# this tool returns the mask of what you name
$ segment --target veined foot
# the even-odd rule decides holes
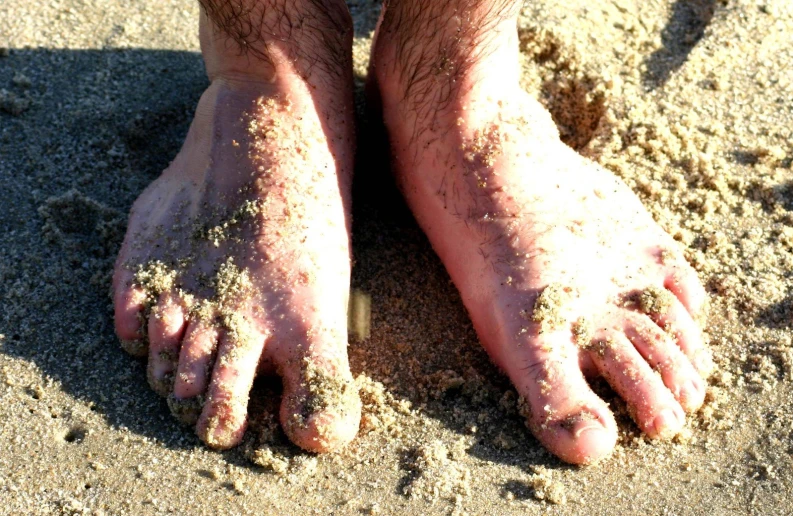
[[[670,438],[685,425],[685,414],[701,406],[711,363],[695,319],[706,295],[675,242],[652,219],[635,195],[615,176],[563,145],[549,114],[518,87],[517,38],[513,11],[494,15],[476,2],[440,17],[405,8],[413,1],[403,0],[384,12],[377,34],[372,69],[390,139],[396,175],[410,207],[459,290],[482,343],[493,360],[506,372],[522,397],[521,409],[533,434],[552,452],[567,462],[588,463],[608,455],[617,440],[616,424],[608,406],[590,389],[585,377],[600,373],[626,402],[637,425],[652,438]]]
[[[212,84],[202,96],[184,146],[170,167],[138,198],[131,212],[126,238],[117,261],[114,277],[116,331],[130,353],[148,356],[148,378],[153,389],[167,398],[173,414],[195,427],[200,438],[215,449],[238,445],[245,431],[249,393],[256,371],[277,372],[285,383],[280,419],[289,438],[304,449],[320,452],[334,450],[348,443],[357,433],[361,407],[348,365],[346,319],[350,272],[350,184],[353,155],[353,115],[350,71],[332,60],[325,61],[339,70],[319,69],[303,74],[284,46],[271,45],[269,63],[260,62],[256,56],[228,50],[221,35],[211,33],[205,16],[202,21],[202,43]],[[231,55],[218,57],[217,47]],[[350,45],[350,33],[340,43]]]

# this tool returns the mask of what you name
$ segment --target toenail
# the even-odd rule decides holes
[[[577,424],[573,433],[574,438],[578,439],[585,434],[593,431],[598,432],[602,432],[604,429],[603,425],[596,419],[590,420],[583,421]]]
[[[665,409],[656,417],[653,423],[656,437],[664,438],[671,437],[677,433],[681,424],[680,419],[673,409]]]
[[[701,399],[702,395],[702,390],[697,381],[691,380],[681,386],[679,392],[679,396],[680,400],[686,402],[686,403]]]
[[[604,430],[604,426],[597,415],[587,411],[585,411],[578,414],[570,416],[561,422],[561,426],[570,432],[575,439],[579,439],[584,434],[591,431],[600,431]]]

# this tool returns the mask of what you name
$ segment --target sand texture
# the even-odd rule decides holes
[[[631,421],[624,404],[601,383],[595,386],[617,414],[621,435],[614,455],[586,469],[566,466],[545,451],[525,428],[511,384],[488,362],[450,279],[398,195],[389,173],[388,154],[364,108],[363,83],[378,1],[348,0],[356,24],[355,63],[360,141],[354,197],[354,314],[350,356],[364,411],[360,435],[342,454],[315,457],[289,445],[273,416],[280,395],[278,381],[257,381],[250,413],[253,423],[243,445],[225,453],[210,451],[169,413],[167,403],[147,387],[144,363],[124,353],[114,333],[108,281],[132,202],[176,155],[206,81],[198,49],[196,3],[189,0],[52,0],[1,0],[0,5],[0,401],[0,514],[793,514],[793,46],[793,4],[788,0],[538,0],[527,3],[520,21],[525,86],[550,109],[566,143],[623,177],[676,240],[700,275],[710,295],[709,317],[703,320],[718,367],[703,409],[689,418],[688,431],[667,443],[650,442]],[[648,297],[648,309],[662,310],[662,300]]]

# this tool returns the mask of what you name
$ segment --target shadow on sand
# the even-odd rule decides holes
[[[673,73],[685,63],[691,51],[702,37],[715,12],[717,0],[677,0],[672,7],[672,14],[661,34],[663,47],[648,56],[644,63],[646,71],[643,77],[645,88],[652,89],[663,86]]]

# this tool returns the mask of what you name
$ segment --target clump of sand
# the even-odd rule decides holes
[[[0,89],[0,110],[14,116],[20,116],[31,107],[31,100],[28,96],[4,89]]]
[[[561,327],[565,322],[564,306],[572,300],[573,292],[571,288],[563,285],[555,284],[550,284],[544,288],[535,301],[533,309],[527,317],[541,325],[541,332],[551,332]]]
[[[318,413],[334,414],[345,420],[349,414],[356,415],[360,413],[361,402],[356,384],[352,379],[336,373],[336,371],[341,371],[341,367],[334,367],[334,374],[323,368],[318,367],[314,360],[305,357],[301,369],[301,385],[306,391],[296,402],[300,412],[295,413],[289,423],[304,428],[309,418]],[[323,428],[318,429],[320,439],[328,438],[322,434]]]
[[[567,496],[565,487],[561,482],[554,480],[553,471],[543,466],[532,467],[533,473],[529,479],[529,484],[533,490],[533,495],[537,500],[546,501],[555,505],[563,505],[567,503]]]
[[[414,476],[402,492],[411,497],[420,497],[432,502],[442,498],[448,499],[458,504],[462,502],[463,498],[470,495],[471,483],[471,471],[459,461],[465,456],[466,445],[464,439],[454,443],[451,448],[439,441],[432,442],[418,447],[412,454],[413,456],[409,466]]]
[[[355,379],[362,405],[362,414],[360,432],[365,435],[371,432],[388,436],[392,438],[398,438],[404,436],[404,428],[400,422],[403,417],[411,414],[411,403],[406,400],[399,400],[381,383],[362,373]]]
[[[647,314],[656,315],[663,315],[667,313],[675,301],[674,295],[668,289],[652,286],[642,291],[639,295],[638,304],[641,311]]]

